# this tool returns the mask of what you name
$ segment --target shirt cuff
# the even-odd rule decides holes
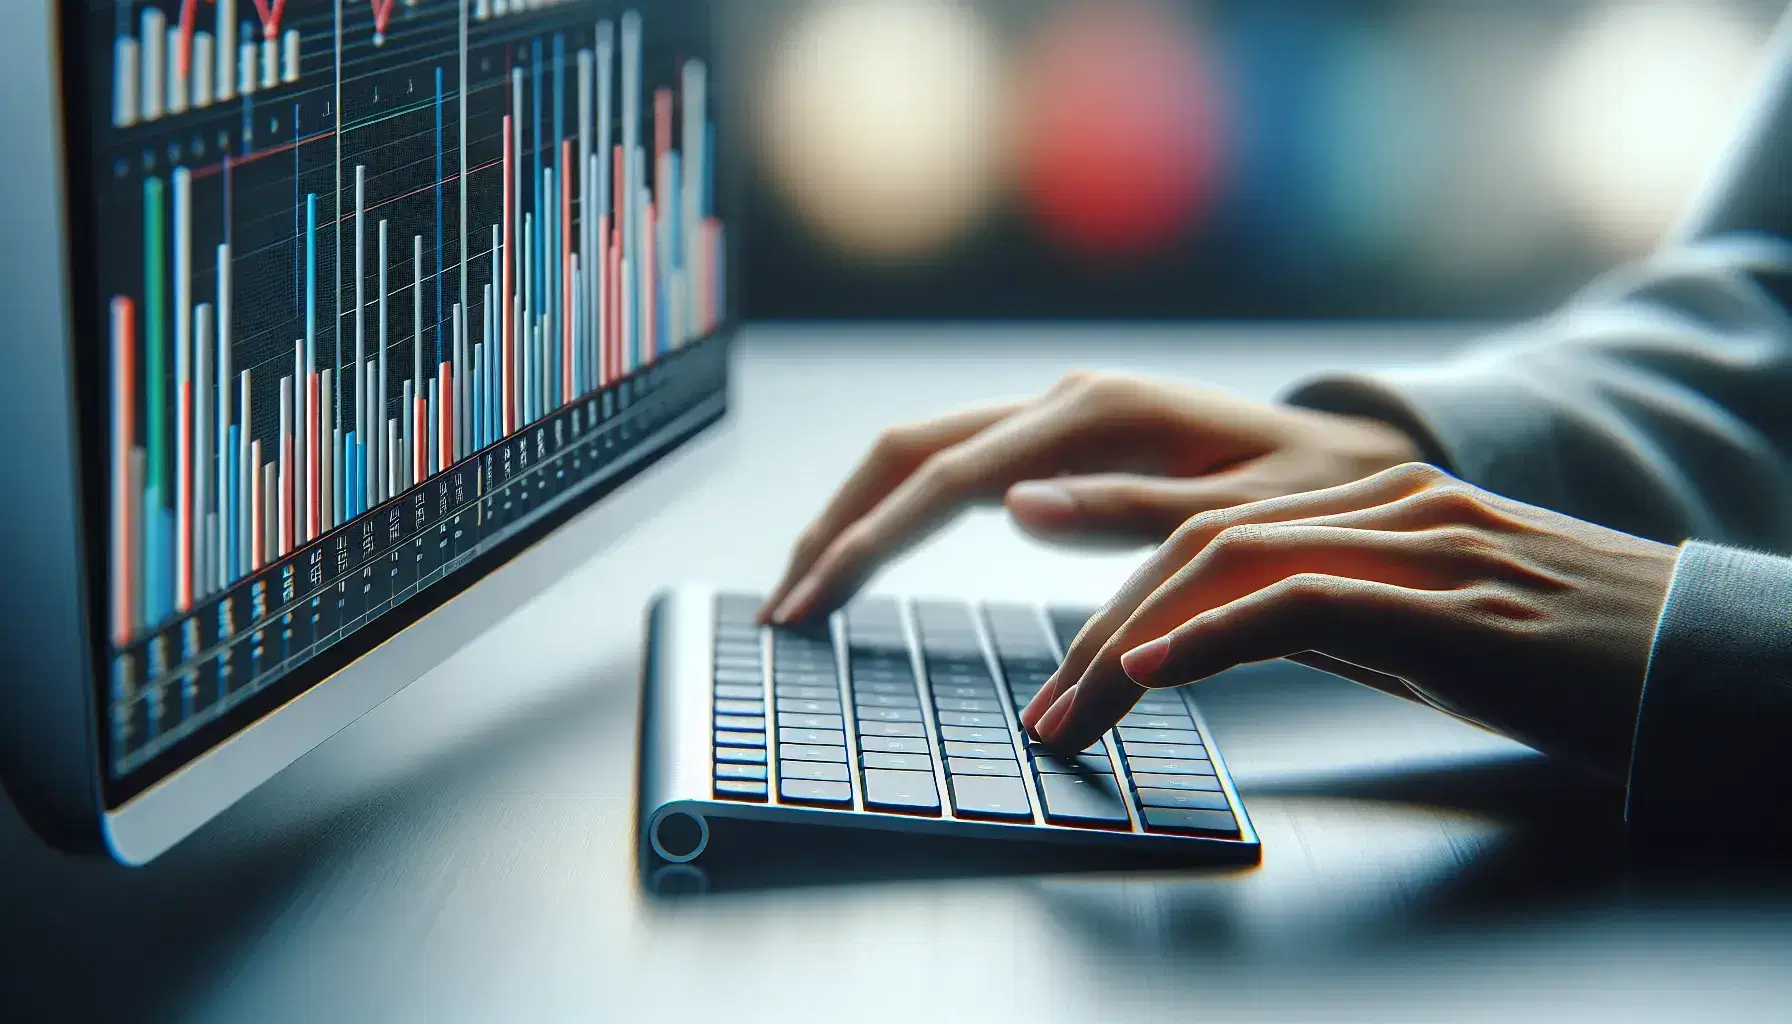
[[[1792,732],[1792,559],[1694,541],[1683,546],[1655,634],[1638,713],[1628,784],[1626,815],[1634,841],[1695,848],[1767,841],[1777,846],[1792,836],[1792,753],[1786,743]]]

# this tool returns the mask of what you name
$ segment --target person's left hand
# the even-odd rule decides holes
[[[1186,684],[1240,664],[1287,656],[1435,708],[1620,779],[1627,771],[1635,718],[1654,630],[1676,564],[1676,549],[1482,491],[1429,466],[1409,463],[1346,485],[1201,514],[1181,526],[1079,633],[1059,670],[1020,717],[1034,737],[1057,749],[1080,750],[1119,720],[1147,689]]]

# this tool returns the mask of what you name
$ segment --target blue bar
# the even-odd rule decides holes
[[[162,568],[160,538],[162,515],[159,490],[154,484],[145,487],[142,506],[143,548],[142,617],[145,624],[154,624],[161,619],[162,583]]]
[[[547,407],[557,407],[561,393],[560,376],[566,369],[559,365],[563,354],[558,339],[562,338],[566,319],[571,312],[563,308],[564,284],[566,271],[563,241],[569,226],[561,223],[561,207],[558,191],[549,189],[549,202],[553,209],[551,216],[550,260],[555,269],[552,279],[553,295],[547,308],[552,311],[550,318],[553,356],[549,363],[553,370],[552,378],[554,382]],[[557,163],[561,149],[561,140],[565,138],[565,35],[558,32],[553,39],[554,81],[553,116],[554,132],[550,146],[550,157],[555,160],[556,174],[562,188],[570,186],[569,170]]]
[[[175,532],[174,516],[171,509],[158,509],[157,550],[158,578],[161,584],[157,598],[157,610],[153,621],[159,621],[172,613],[174,608],[173,596]]]

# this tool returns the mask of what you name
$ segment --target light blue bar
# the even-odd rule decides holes
[[[706,158],[703,163],[700,199],[702,217],[715,216],[715,195],[716,183],[715,179],[716,129],[713,120],[705,123],[705,133],[704,154]]]
[[[546,237],[547,289],[550,293],[545,303],[546,327],[544,334],[558,338],[559,308],[562,291],[560,284],[560,247],[558,239],[560,205],[557,200],[556,171],[551,167],[544,171],[544,190],[550,201],[543,217],[543,232]],[[553,383],[556,378],[558,346],[549,344],[549,337],[543,336],[541,405],[544,411],[554,406]]]
[[[542,187],[543,177],[542,151],[543,133],[542,50],[541,39],[537,37],[531,41],[534,128],[532,139],[534,162],[533,187],[535,191],[533,208],[538,224],[541,222],[544,208]],[[532,260],[534,272],[528,305],[533,312],[543,309],[542,297],[543,283],[540,271],[545,265],[543,258],[543,231],[538,227],[527,257]]]
[[[339,525],[347,521],[347,504],[344,490],[348,473],[345,456],[353,436],[351,432],[339,441],[333,435],[331,443],[337,447],[332,459],[334,472],[333,489],[333,521]]]
[[[159,512],[158,549],[159,578],[162,582],[162,592],[159,596],[159,606],[156,618],[158,621],[172,614],[174,609],[173,586],[174,574],[175,524],[172,510],[162,508]]]
[[[225,505],[227,522],[224,528],[227,538],[225,568],[227,579],[233,582],[241,576],[240,553],[241,539],[240,472],[240,439],[242,427],[233,422],[228,429],[228,443],[222,455],[227,464]]]
[[[161,573],[162,569],[160,543],[161,510],[159,489],[152,484],[145,487],[142,502],[142,600],[140,607],[145,624],[153,624],[159,621],[162,586]]]

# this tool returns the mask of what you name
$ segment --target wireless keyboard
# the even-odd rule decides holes
[[[760,628],[752,620],[761,597],[684,589],[661,595],[651,609],[643,707],[639,815],[642,867],[711,863],[733,851],[826,839],[826,828],[929,837],[941,843],[991,841],[1025,844],[1070,863],[1254,863],[1259,841],[1210,735],[1184,690],[1148,693],[1115,729],[1076,756],[1058,757],[1029,742],[1017,715],[1045,683],[1089,611],[1010,604],[862,597],[824,622],[795,628]],[[749,842],[719,840],[743,829],[755,837]]]

